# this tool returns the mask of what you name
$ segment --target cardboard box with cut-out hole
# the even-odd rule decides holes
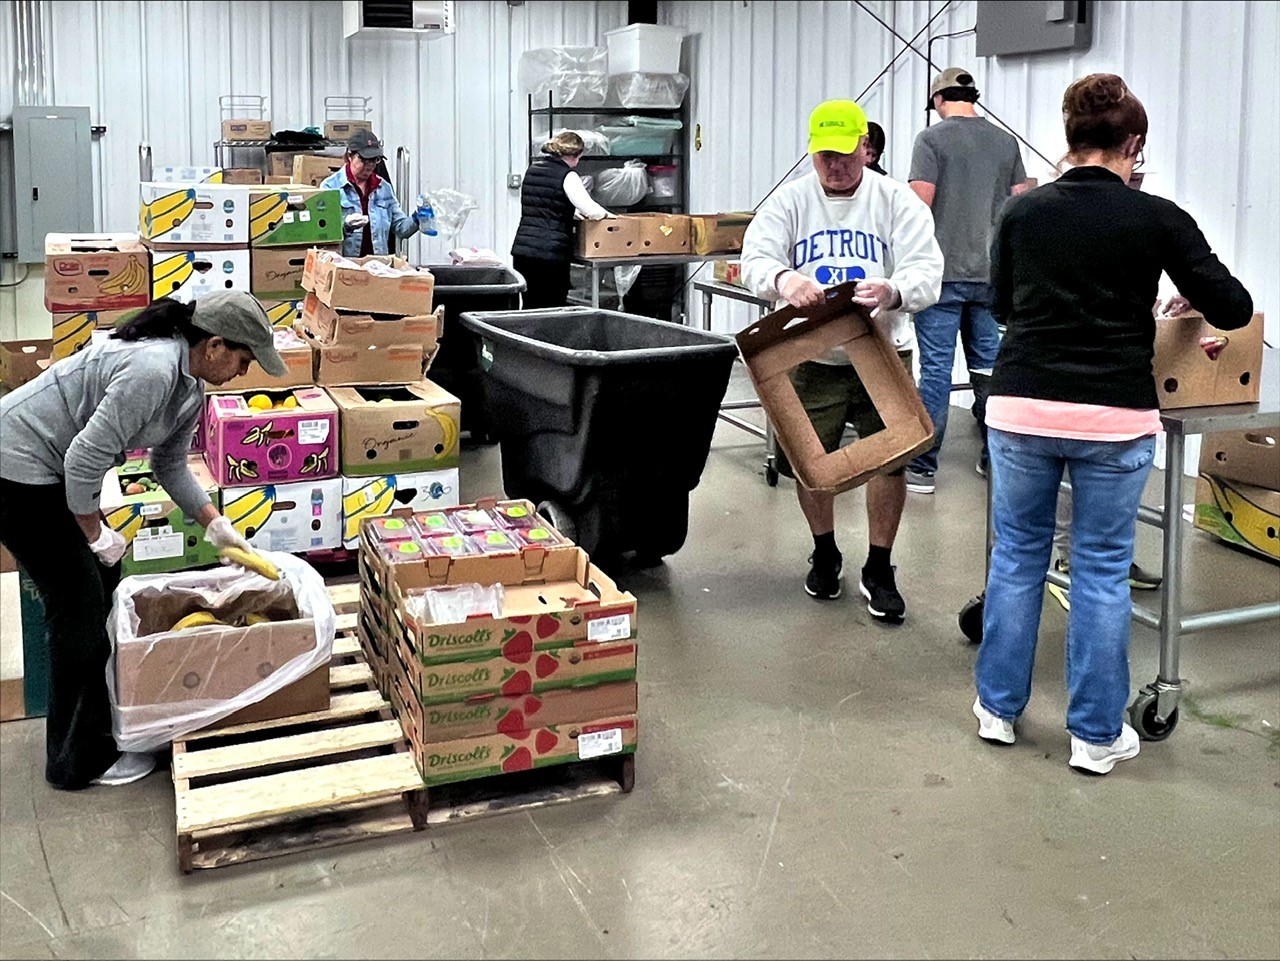
[[[1273,428],[1220,433],[1207,435],[1202,440],[1199,472],[1222,479],[1237,481],[1272,491],[1280,491],[1280,430]]]
[[[151,251],[151,285],[156,298],[169,297],[179,301],[188,302],[217,291],[232,290],[249,291],[251,279],[249,250],[244,248],[210,249],[201,248],[184,250],[158,249]]]
[[[1171,409],[1251,403],[1259,401],[1263,338],[1263,314],[1255,314],[1246,327],[1231,331],[1222,331],[1211,326],[1201,314],[1191,311],[1174,318],[1157,318],[1153,370],[1161,409]]]
[[[818,307],[804,310],[788,307],[771,314],[743,330],[736,338],[754,386],[798,481],[808,489],[836,493],[862,485],[872,477],[901,467],[932,444],[933,426],[911,376],[902,365],[894,346],[862,307],[852,303],[855,284],[845,284],[828,290],[826,303]],[[834,348],[845,351],[885,425],[883,430],[826,453],[790,379],[789,372],[802,363],[823,358]]]
[[[53,313],[95,310],[120,310],[147,306],[151,299],[148,253],[137,233],[65,234],[51,233],[46,236],[45,247],[46,253],[44,286],[46,307]]]
[[[333,388],[328,391],[339,411],[341,444],[340,462],[343,476],[366,476],[442,470],[458,466],[460,400],[430,381],[424,380],[400,386],[389,385]]]

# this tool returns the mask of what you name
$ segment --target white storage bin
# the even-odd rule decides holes
[[[689,78],[684,74],[629,73],[613,75],[609,78],[612,101],[626,108],[646,108],[679,109],[689,85]]]
[[[652,73],[675,73],[679,71],[681,46],[685,31],[680,27],[645,24],[635,24],[606,32],[610,74],[645,72]]]

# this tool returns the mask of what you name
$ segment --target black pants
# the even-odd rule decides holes
[[[119,566],[108,569],[96,559],[67,504],[62,484],[33,486],[0,479],[0,539],[38,588],[44,602],[49,641],[50,681],[46,727],[46,780],[54,787],[71,790],[84,788],[108,769],[120,755],[111,733],[111,719],[105,674],[110,648],[106,625],[112,594],[120,578]]]
[[[526,288],[521,302],[524,310],[562,307],[566,305],[568,292],[570,288],[570,261],[549,260],[513,255],[513,268],[526,279]]]

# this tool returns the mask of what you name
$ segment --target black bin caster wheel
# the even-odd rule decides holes
[[[767,485],[771,487],[776,487],[779,479],[779,472],[776,466],[766,464],[764,474]]]
[[[1160,741],[1170,737],[1177,725],[1179,714],[1176,708],[1162,721],[1157,718],[1158,694],[1154,688],[1147,686],[1140,691],[1128,709],[1130,724],[1143,740]]]
[[[973,644],[981,644],[983,637],[983,621],[985,601],[985,593],[978,595],[972,599],[963,607],[958,616],[959,627],[964,636]]]

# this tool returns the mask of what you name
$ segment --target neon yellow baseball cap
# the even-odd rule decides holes
[[[854,153],[858,148],[862,137],[868,133],[868,122],[864,110],[853,100],[828,100],[818,105],[810,115],[808,153],[812,155],[818,152],[829,151],[844,154]]]

